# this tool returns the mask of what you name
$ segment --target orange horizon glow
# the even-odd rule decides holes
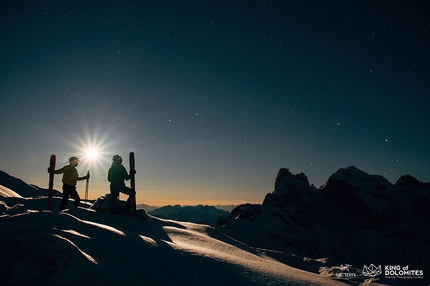
[[[159,190],[148,191],[144,189],[137,189],[137,204],[143,204],[160,207],[170,205],[192,206],[201,205],[209,205],[213,206],[220,205],[237,205],[249,203],[252,204],[262,204],[264,198],[264,194],[259,197],[253,197],[248,200],[240,197],[238,195],[233,198],[204,198],[204,195],[196,196],[192,199],[186,198],[181,198],[182,192],[178,190],[174,197],[167,198],[163,192]],[[90,178],[89,192],[88,195],[88,200],[95,200],[102,196],[110,193],[109,187],[108,183],[102,185],[98,184],[92,183]],[[85,186],[85,181],[79,181],[77,185],[77,191],[82,200],[84,200]],[[62,188],[61,177],[57,177],[54,183],[54,189],[62,193]],[[42,182],[30,183],[45,189],[47,188],[46,183]],[[127,200],[127,195],[120,193],[120,200]]]

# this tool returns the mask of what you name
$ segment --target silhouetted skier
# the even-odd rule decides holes
[[[126,208],[129,209],[130,207],[130,195],[135,192],[130,188],[126,186],[124,181],[131,179],[132,172],[128,173],[125,168],[122,164],[122,158],[118,155],[114,155],[112,160],[113,160],[112,164],[108,172],[108,180],[111,184],[110,185],[110,193],[111,197],[110,208],[110,212],[116,212],[117,202],[118,197],[120,192],[129,195],[129,198],[127,199]],[[137,172],[135,171],[132,173],[134,174]]]
[[[67,205],[69,196],[74,199],[74,207],[78,206],[80,202],[80,197],[76,190],[76,185],[77,181],[85,180],[91,176],[87,175],[79,178],[76,166],[80,163],[80,159],[76,157],[71,157],[69,160],[69,165],[65,166],[58,170],[54,170],[54,174],[63,174],[62,183],[63,181],[63,188],[62,186],[63,191],[62,198],[59,209],[61,211],[65,209]],[[50,172],[50,168],[48,168],[48,172]]]

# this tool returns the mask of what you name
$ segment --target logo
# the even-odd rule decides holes
[[[399,265],[385,265],[385,277],[388,278],[392,278],[413,279],[420,278],[422,279],[424,274],[422,270],[409,269],[409,265],[402,267]]]
[[[353,266],[349,264],[341,264],[340,270],[341,268],[342,271],[346,271],[345,270],[349,272],[349,268]]]
[[[382,268],[380,264],[377,268],[374,264],[372,264],[368,266],[364,265],[362,272],[363,275],[369,277],[374,277],[379,275],[382,274]]]
[[[424,271],[422,270],[410,269],[409,265],[404,266],[396,265],[385,265],[384,270],[385,278],[408,279],[415,279],[420,278],[421,280],[424,276]],[[374,277],[382,274],[382,268],[380,264],[377,268],[373,263],[369,266],[364,265],[362,272],[363,276]]]
[[[335,277],[338,278],[345,278],[356,277],[356,273],[350,273],[350,268],[353,266],[349,264],[340,264],[342,265],[338,268],[342,271],[346,271],[348,272],[335,273]]]

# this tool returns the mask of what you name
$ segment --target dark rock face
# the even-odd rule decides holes
[[[416,199],[413,204],[411,208],[412,211],[418,219],[422,220],[430,224],[430,209],[429,211],[430,204],[430,200],[428,190],[427,191],[427,196],[419,194],[416,195]]]
[[[307,205],[307,201],[305,197],[312,195],[311,187],[309,183],[308,179],[305,174],[301,173],[296,175],[291,174],[288,169],[282,168],[279,171],[275,181],[275,189],[273,193],[268,193],[263,201],[263,205],[267,205],[275,207],[284,208],[289,206],[298,208],[303,209]]]
[[[275,190],[278,187],[281,182],[283,182],[286,177],[289,177],[293,175],[289,172],[289,169],[283,168],[281,168],[278,172],[278,174],[275,180]]]
[[[311,209],[313,193],[316,189],[310,186],[308,179],[305,174],[301,173],[296,175],[291,174],[288,169],[282,168],[278,173],[276,180],[274,192],[266,194],[262,206],[268,206],[282,209],[284,214],[293,220],[296,224],[305,228],[311,230],[313,223]],[[280,220],[284,217],[278,213],[277,215]]]
[[[390,190],[394,190],[394,186],[381,176],[371,176],[353,167],[345,169],[341,169],[330,177],[322,189],[326,200],[336,211],[351,218],[361,229],[373,229],[377,231],[382,231],[392,229],[400,226],[404,219],[398,206],[394,199],[390,195]]]

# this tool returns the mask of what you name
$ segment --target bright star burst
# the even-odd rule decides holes
[[[86,152],[86,156],[88,159],[93,160],[97,158],[98,154],[98,150],[95,148],[89,148]]]

